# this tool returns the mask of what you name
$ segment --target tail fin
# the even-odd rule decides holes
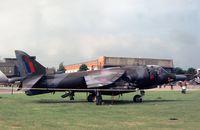
[[[17,60],[17,62],[21,78],[22,77],[26,77],[30,75],[37,75],[46,74],[46,68],[40,64],[40,63],[36,61],[34,57],[29,56],[29,55],[22,51],[16,50],[15,52]]]

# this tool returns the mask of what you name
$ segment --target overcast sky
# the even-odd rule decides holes
[[[0,0],[0,58],[11,57],[15,57],[14,52],[16,49],[25,51],[31,55],[37,55],[37,60],[47,67],[57,66],[62,61],[66,64],[78,63],[87,60],[96,58],[103,55],[108,56],[114,56],[150,58],[162,58],[173,59],[175,66],[179,66],[184,68],[193,67],[200,67],[200,0]]]

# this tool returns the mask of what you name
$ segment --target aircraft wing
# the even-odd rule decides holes
[[[89,74],[88,75],[84,77],[87,85],[87,88],[101,88],[114,83],[116,81],[125,73],[125,71],[120,69],[109,69],[105,70],[102,70],[98,72]]]

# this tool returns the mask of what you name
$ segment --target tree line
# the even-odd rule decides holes
[[[176,67],[175,69],[174,67],[174,73],[177,74],[183,74],[192,75],[196,75],[197,73],[196,69],[191,67],[186,70],[185,70],[180,67]]]
[[[197,74],[197,72],[195,68],[191,67],[187,69],[186,70],[180,67],[175,67],[173,71],[175,74],[181,74],[192,75],[193,76]],[[87,65],[83,64],[81,65],[80,66],[79,71],[87,71],[88,69]],[[63,63],[62,61],[59,65],[59,67],[57,71],[59,71],[64,72],[65,70]]]

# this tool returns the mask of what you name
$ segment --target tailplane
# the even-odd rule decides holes
[[[30,75],[45,75],[46,73],[46,68],[40,64],[40,63],[35,60],[35,57],[32,57],[27,54],[26,53],[22,51],[16,50],[15,52],[17,60],[18,67],[20,74],[21,77],[26,77]]]

